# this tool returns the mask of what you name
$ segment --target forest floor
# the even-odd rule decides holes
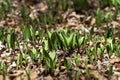
[[[112,17],[113,18],[107,21],[101,21],[100,25],[97,26],[96,22],[97,22],[95,16],[93,16],[96,12],[98,7],[98,3],[96,2],[92,3],[88,2],[91,6],[92,7],[88,10],[83,10],[76,12],[73,7],[69,7],[67,10],[63,11],[61,7],[61,6],[56,7],[54,12],[51,15],[49,8],[49,7],[46,2],[46,0],[11,0],[11,13],[7,9],[5,12],[3,17],[0,16],[0,29],[1,33],[3,31],[3,35],[2,37],[0,32],[0,80],[54,80],[120,80],[120,13],[118,8],[118,14],[116,18]],[[79,51],[77,47],[71,49],[65,50],[67,49],[58,49],[54,50],[56,54],[55,55],[54,59],[56,59],[51,63],[56,63],[54,64],[51,69],[51,64],[48,59],[48,63],[47,65],[46,57],[44,57],[45,59],[40,58],[41,54],[35,57],[34,62],[29,53],[33,50],[34,52],[34,47],[32,46],[35,46],[35,50],[38,54],[41,53],[41,47],[45,44],[46,36],[40,41],[36,38],[37,39],[35,43],[33,41],[27,40],[29,41],[24,40],[23,31],[22,27],[28,25],[26,26],[31,25],[36,28],[35,29],[35,34],[39,33],[39,29],[42,29],[47,35],[47,31],[51,30],[51,34],[57,31],[58,30],[64,31],[64,30],[68,29],[68,36],[75,32],[79,32],[81,37],[89,37],[89,33],[90,34],[92,35],[92,38],[84,44],[80,46]],[[7,42],[9,33],[5,33],[8,31],[5,29],[9,28],[9,27],[16,31],[14,36],[16,36],[18,41],[19,47],[18,46],[16,40],[15,43],[16,47],[14,48],[9,48],[9,47]],[[107,7],[102,8],[103,14],[102,13],[98,19],[98,20],[108,12],[115,12],[115,8],[113,7],[109,7],[105,6]],[[23,10],[23,14],[27,14],[30,20],[24,20],[22,16],[21,15],[21,9],[23,5],[24,4],[25,4],[27,8],[27,13]],[[102,58],[99,54],[99,50],[100,50],[102,45],[103,45],[105,48],[103,52]],[[108,41],[107,43],[105,37],[106,33],[107,35],[109,34],[113,35],[112,38],[107,39]],[[38,17],[42,20],[41,21],[37,23],[37,21],[36,21]],[[50,12],[50,15],[46,17],[40,16],[43,15],[48,15]],[[72,6],[72,0],[68,0],[68,1]],[[99,45],[99,49],[93,48],[97,45],[98,47]],[[107,49],[107,47],[110,43],[110,48]],[[52,51],[48,51],[48,54],[52,53]],[[88,52],[85,50],[90,50],[90,52],[86,53]],[[50,56],[50,61],[53,57]],[[93,33],[91,34],[91,32],[93,28]],[[113,31],[113,34],[109,33]],[[20,57],[20,54],[22,54],[22,57]],[[55,15],[55,19],[50,16],[54,17]],[[93,50],[96,49],[96,52]],[[46,20],[44,23],[44,19]],[[38,35],[42,35],[41,33]],[[3,37],[5,37],[4,39],[3,41]],[[26,47],[22,46],[27,46],[27,49]],[[2,0],[1,1],[0,3],[2,3]],[[51,56],[54,56],[54,52],[53,55]],[[25,32],[27,32],[26,29]],[[2,8],[1,6],[0,9]],[[19,61],[22,60],[21,62]]]

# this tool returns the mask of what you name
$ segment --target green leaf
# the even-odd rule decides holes
[[[90,76],[90,72],[88,67],[86,67],[86,76],[90,77],[88,76]]]
[[[18,55],[17,66],[18,67],[20,63],[21,65],[23,58],[23,57],[22,53],[19,53]]]
[[[71,62],[70,59],[68,59],[64,58],[64,63],[68,71],[70,68],[71,70],[72,64]]]
[[[34,42],[35,39],[35,32],[36,32],[34,28],[32,28],[34,27],[30,25],[29,28],[30,26],[30,31],[31,37]]]
[[[109,75],[112,75],[113,71],[113,65],[111,63],[109,66]]]
[[[9,48],[13,48],[14,50],[15,46],[15,42],[16,40],[15,33],[10,31],[12,31],[9,27],[7,37],[7,44]]]
[[[51,39],[52,31],[51,33],[48,29],[47,33],[47,37],[50,39]]]
[[[80,59],[78,55],[75,55],[74,57],[76,65],[79,66],[81,65],[81,63]]]
[[[78,46],[80,47],[84,40],[84,37],[81,37],[77,39],[78,41]]]
[[[35,48],[34,46],[32,49],[32,50],[29,51],[30,57],[33,59],[31,60],[36,60],[38,55],[38,53],[36,49]]]
[[[62,31],[61,33],[56,32],[58,33],[55,35],[57,35],[59,47],[62,49],[66,49],[67,47],[67,46],[64,39],[62,35]]]
[[[97,27],[99,27],[103,21],[104,17],[103,12],[99,9],[101,8],[98,8],[95,15],[96,23]]]
[[[30,31],[28,26],[23,26],[22,31],[23,36],[24,40],[28,40],[26,41],[31,40],[31,36]]]
[[[75,37],[74,33],[70,34],[69,36],[64,34],[62,34],[63,37],[66,44],[68,48],[73,48],[75,44]]]
[[[104,17],[105,17],[105,20],[108,21],[112,20],[112,12],[107,12]]]
[[[108,38],[112,38],[113,40],[114,36],[114,28],[110,26],[111,27],[108,27],[106,32],[105,35],[106,40]]]
[[[53,61],[54,61],[56,56],[56,53],[57,52],[53,51],[49,53],[49,55],[52,60]]]
[[[41,40],[43,38],[44,34],[44,30],[40,29],[42,30],[39,30],[39,39]]]
[[[6,2],[8,6],[8,11],[11,12],[12,10],[11,6],[12,4],[11,0],[6,0]]]
[[[25,4],[23,4],[21,10],[21,15],[24,21],[25,20],[26,21],[28,17],[28,10]]]
[[[86,0],[73,0],[73,4],[75,9],[75,11],[79,12],[81,10],[88,10],[90,8],[89,5],[88,1]]]
[[[1,30],[0,28],[0,40],[3,41],[4,39],[4,30]]]
[[[110,46],[111,50],[113,50],[113,40],[110,38],[108,38],[107,41],[107,45]]]
[[[6,11],[8,9],[8,5],[7,2],[3,1],[1,4],[3,10]]]

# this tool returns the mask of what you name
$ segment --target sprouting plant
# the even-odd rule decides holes
[[[120,43],[116,43],[115,45],[114,43],[115,54],[116,56],[120,56]]]
[[[4,29],[0,29],[0,41],[4,41]]]
[[[22,17],[24,21],[28,20],[28,10],[25,4],[23,4],[21,10],[21,17]]]
[[[71,69],[72,68],[72,64],[70,59],[67,59],[65,56],[64,58],[64,65],[65,65],[67,70]]]
[[[0,10],[0,20],[3,19],[4,15],[4,12],[1,8]]]
[[[99,8],[98,8],[95,14],[96,24],[97,27],[99,27],[103,21],[104,20],[104,16],[102,10]]]
[[[10,28],[8,28],[7,33],[8,31],[7,35],[7,39],[6,40],[8,47],[9,48],[13,48],[14,49],[15,48],[15,44],[16,40],[15,31]]]
[[[11,0],[6,0],[1,3],[2,9],[4,12],[4,13],[9,12],[11,12]]]
[[[76,45],[76,34],[74,33],[68,34],[70,35],[66,34],[63,33],[62,35],[64,39],[65,43],[66,44],[68,49],[71,49],[75,47]]]
[[[54,44],[53,45],[54,41],[52,41],[52,38],[53,40],[52,35],[55,34],[49,31],[47,31],[48,41],[47,39],[48,43],[48,47],[50,51],[51,50],[55,49]],[[55,41],[55,38],[54,39]]]
[[[94,55],[95,58],[96,56],[95,57],[94,54],[92,55],[90,52],[91,50],[92,54],[94,52],[93,48],[94,49],[93,47],[89,49],[85,49],[87,56],[90,62],[93,62],[93,58],[94,59],[93,57]]]
[[[112,15],[113,17],[112,12],[107,12],[104,17],[105,17],[105,21],[109,22],[110,21],[112,20]]]
[[[106,31],[105,34],[105,39],[112,38],[110,39],[114,39],[114,28],[110,26],[108,26]]]
[[[35,26],[39,27],[38,26],[40,25],[40,21],[39,18],[36,18],[34,21]]]
[[[40,29],[38,34],[39,36],[39,40],[42,40],[44,36],[45,33],[43,29]]]
[[[106,48],[109,55],[110,56],[114,53],[112,51],[114,50],[114,46],[113,41],[111,38],[108,38],[106,41]]]
[[[3,80],[6,80],[7,69],[7,65],[1,62],[0,65],[1,70],[2,68],[2,72]]]
[[[97,48],[97,52],[98,52],[101,58],[102,58],[104,53],[105,47],[103,44],[100,44],[100,48]]]
[[[76,42],[78,47],[78,51],[81,51],[79,50],[80,46],[84,43],[84,37],[83,37],[78,34],[77,34],[76,38]]]
[[[93,47],[93,51],[92,52],[94,55],[95,60],[97,60],[98,56],[97,55],[97,45],[96,43]]]
[[[22,53],[19,53],[18,55],[17,66],[17,67],[21,64],[22,64],[23,57]]]
[[[58,44],[58,48],[64,50],[68,49],[67,48],[67,46],[63,37],[62,32],[57,32],[56,35],[57,33]]]
[[[45,27],[47,23],[48,19],[47,14],[45,14],[41,13],[40,15],[40,19],[39,19],[42,25]]]
[[[6,2],[8,6],[8,12],[11,12],[12,10],[11,6],[12,4],[11,0],[6,0]]]
[[[119,11],[118,7],[115,7],[115,11],[113,15],[115,20],[116,18],[117,20],[118,13],[119,15]]]
[[[45,61],[46,72],[48,72],[52,74],[53,74],[56,64],[55,60],[56,56],[56,52],[54,50],[49,53],[43,48],[45,47],[43,47],[40,54],[40,58],[43,59],[44,63]],[[42,56],[42,57],[41,58],[41,56]]]
[[[59,10],[61,10],[66,11],[68,7],[68,5],[69,5],[67,0],[58,0],[57,2],[56,0],[56,4],[55,7]]]
[[[89,77],[90,77],[90,72],[88,66],[88,61],[87,59],[85,63],[86,65],[86,76]]]
[[[47,0],[46,0],[47,4],[49,10],[54,10],[54,4],[53,6],[54,2],[55,1]]]
[[[23,26],[22,30],[23,38],[23,39],[29,41],[27,40],[31,40],[31,36],[29,28],[29,26]]]
[[[76,80],[79,80],[80,78],[81,72],[82,71],[78,70],[76,76]]]
[[[28,52],[33,62],[36,62],[38,55],[38,53],[35,47],[33,47],[32,50],[31,50]]]
[[[31,28],[29,28],[32,41],[35,41],[36,38],[35,33],[36,33],[35,29],[32,25],[28,26]]]
[[[113,71],[113,65],[111,63],[109,66],[109,75],[112,75]]]
[[[111,0],[111,4],[115,6],[120,6],[120,1],[118,0]]]
[[[73,4],[75,11],[80,12],[82,10],[88,10],[89,8],[89,4],[87,0],[73,0]]]
[[[26,70],[25,68],[25,70],[28,80],[31,80],[30,73],[30,69]]]
[[[80,59],[78,55],[75,55],[74,57],[76,65],[79,66],[81,65],[81,63]]]
[[[101,7],[108,6],[114,6],[115,8],[115,12],[113,13],[114,15],[114,19],[116,19],[118,14],[119,10],[118,10],[120,6],[120,1],[118,0],[100,0],[100,5]]]

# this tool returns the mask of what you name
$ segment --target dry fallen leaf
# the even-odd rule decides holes
[[[90,25],[92,26],[95,25],[96,21],[94,17],[93,19],[92,17]]]
[[[120,70],[120,63],[115,63],[115,68],[118,70]]]
[[[44,80],[53,80],[53,78],[49,75],[45,77],[44,76]]]
[[[112,21],[110,24],[115,28],[116,27],[120,25],[117,21]]]
[[[106,78],[97,71],[95,70],[90,70],[90,74],[94,76],[96,78],[98,78],[98,80],[109,80]]]
[[[110,59],[110,63],[113,64],[117,62],[120,62],[120,57],[114,57]]]

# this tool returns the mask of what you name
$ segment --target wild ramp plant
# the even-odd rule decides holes
[[[7,71],[8,67],[5,63],[1,62],[0,63],[0,69],[2,73],[3,79],[4,80],[6,80]]]
[[[103,21],[104,20],[104,16],[102,10],[99,8],[98,8],[95,14],[96,24],[97,27],[99,27]]]
[[[21,22],[25,24],[28,24],[30,19],[29,15],[29,11],[26,5],[24,4],[23,3],[21,10],[21,16],[23,20]]]
[[[73,5],[76,12],[80,12],[82,10],[88,10],[90,6],[87,0],[73,0]]]
[[[5,29],[4,28],[0,28],[0,41],[4,42],[5,39],[4,34]]]
[[[28,50],[28,53],[31,58],[34,64],[35,62],[36,64],[38,57],[38,52],[36,48],[34,47],[33,46],[32,50]]]
[[[6,40],[8,48],[10,49],[10,48],[14,49],[15,48],[15,44],[16,40],[15,30],[14,30],[10,28],[8,28],[7,31],[7,36]]]
[[[74,33],[69,34],[71,35],[63,34],[62,35],[63,37],[65,42],[68,49],[71,49],[75,47],[76,43],[76,34]]]
[[[78,54],[75,54],[74,57],[76,66],[81,66],[82,63],[81,62],[80,58]]]
[[[56,7],[59,11],[60,10],[66,11],[68,9],[69,5],[68,1],[66,0],[60,0],[56,1],[55,9]]]
[[[1,10],[1,17],[4,16],[5,16],[12,11],[11,4],[11,0],[4,0],[6,1],[2,1],[2,3],[0,3],[2,9]]]
[[[64,64],[68,71],[72,68],[72,64],[71,59],[66,59],[68,58],[64,57]]]
[[[29,26],[23,26],[22,31],[23,39],[27,41],[31,40],[34,41],[35,41],[36,37],[35,32],[36,34],[36,32],[35,28],[31,25],[27,25]]]
[[[56,60],[55,62],[56,56],[56,52],[53,50],[52,52],[51,50],[49,54],[43,47],[42,50],[40,54],[42,54],[43,57],[42,58],[45,63],[46,72],[52,74],[54,73],[54,71],[56,64]]]

